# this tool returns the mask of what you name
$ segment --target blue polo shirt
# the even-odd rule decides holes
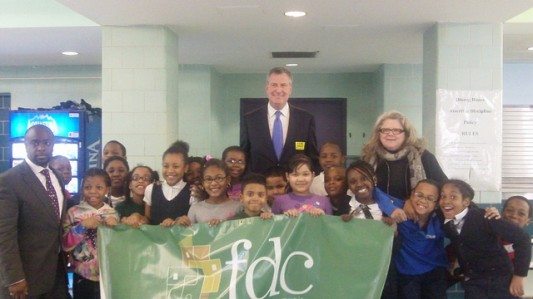
[[[426,273],[433,270],[437,267],[447,267],[448,264],[444,247],[444,234],[441,222],[437,215],[433,212],[428,221],[427,226],[423,229],[416,223],[410,220],[403,222],[398,225],[398,231],[401,242],[401,246],[394,259],[398,272],[405,275],[418,275]]]

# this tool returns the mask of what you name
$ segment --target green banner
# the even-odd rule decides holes
[[[252,218],[224,222],[216,227],[201,224],[186,228],[176,226],[170,229],[157,226],[146,226],[136,229],[119,226],[113,229],[101,228],[98,232],[98,243],[101,277],[101,286],[107,299],[137,298],[141,299],[154,298],[325,298],[380,298],[390,260],[393,230],[381,222],[355,219],[345,224],[339,217],[329,216],[314,217],[304,214],[297,218],[276,216],[271,220]]]

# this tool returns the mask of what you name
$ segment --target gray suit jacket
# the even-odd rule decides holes
[[[29,286],[30,295],[36,295],[48,292],[53,288],[58,264],[58,256],[62,234],[61,222],[55,214],[53,206],[42,184],[25,161],[0,175],[0,282],[4,288],[25,278]],[[63,205],[62,215],[66,215],[66,201]],[[54,173],[60,182],[60,177]]]

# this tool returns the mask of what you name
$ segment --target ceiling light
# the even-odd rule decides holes
[[[530,51],[533,51],[533,45],[532,47],[528,47],[529,52]]]
[[[286,66],[289,67],[294,67],[299,65],[296,63],[287,63]]]
[[[287,11],[283,14],[285,14],[285,16],[297,18],[298,17],[302,17],[306,15],[306,13],[302,11]]]
[[[63,55],[70,56],[75,56],[79,54],[78,52],[72,51],[66,51],[62,52]]]

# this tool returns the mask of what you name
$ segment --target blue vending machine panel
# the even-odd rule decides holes
[[[51,129],[54,134],[57,138],[65,138],[80,139],[80,112],[60,111],[42,111],[30,110],[28,111],[22,110],[20,111],[12,111],[10,115],[10,122],[11,126],[10,133],[10,138],[23,138],[27,129],[34,125],[41,124],[46,126]]]
[[[53,155],[61,155],[67,157],[70,161],[72,172],[72,181],[64,187],[72,194],[78,193],[80,180],[85,168],[84,167],[85,156],[83,154],[83,132],[84,112],[80,111],[50,110],[19,110],[10,112],[10,137],[12,152],[12,166],[15,166],[23,161],[26,156],[26,152],[24,142],[24,136],[27,129],[36,124],[41,124],[46,126],[51,129],[55,137],[55,142]]]

